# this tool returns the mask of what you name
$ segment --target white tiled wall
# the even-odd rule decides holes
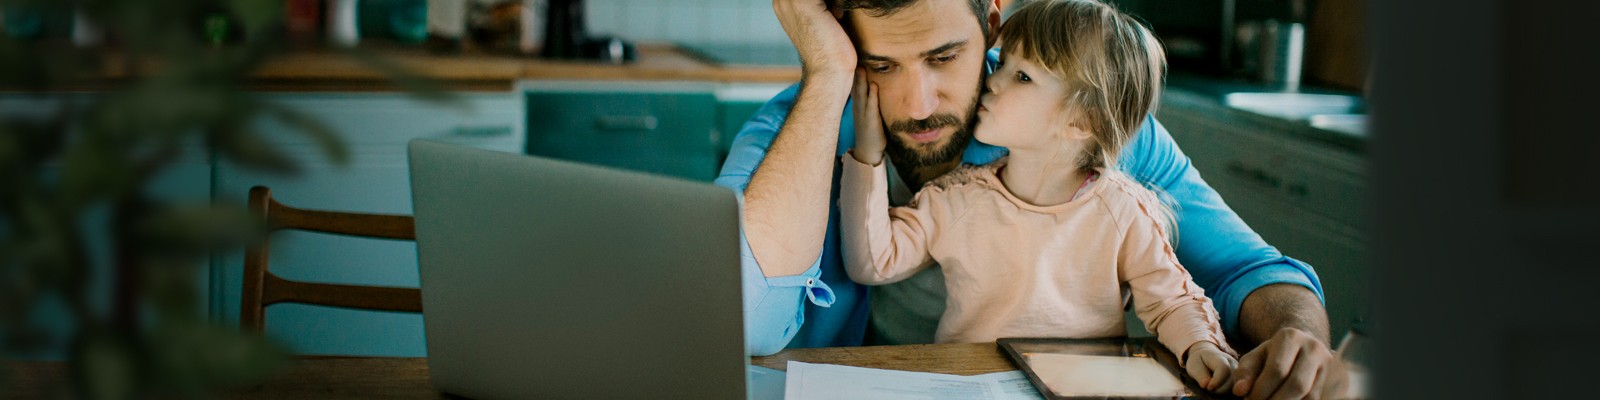
[[[612,35],[636,42],[681,42],[705,44],[711,43],[728,44],[736,43],[789,44],[788,39],[774,16],[771,0],[586,0],[585,9],[587,30],[592,35]]]

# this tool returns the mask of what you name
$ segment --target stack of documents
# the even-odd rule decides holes
[[[972,376],[887,370],[826,364],[816,364],[788,361],[784,399],[793,400],[828,399],[936,400],[953,399],[1024,400],[1042,400],[1043,398],[1020,370]]]

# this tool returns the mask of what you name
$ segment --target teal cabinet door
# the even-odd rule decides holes
[[[292,176],[247,169],[222,160],[216,165],[215,197],[242,207],[250,186],[269,186],[277,200],[293,207],[358,212],[412,214],[405,144],[411,140],[424,137],[498,151],[519,152],[523,148],[521,99],[513,92],[462,95],[459,104],[441,104],[418,101],[402,94],[289,94],[269,96],[270,100],[309,114],[328,124],[349,146],[351,158],[344,166],[329,163],[314,142],[286,126],[263,120],[256,128],[268,135],[269,141],[299,161],[301,172]],[[366,311],[281,303],[266,308],[266,334],[300,354],[384,356],[426,356],[421,314]],[[285,279],[348,284],[417,287],[419,278],[414,242],[356,238],[286,230],[271,237],[271,271]],[[237,325],[242,281],[242,253],[217,255],[213,263],[212,308],[224,324]]]
[[[551,83],[531,83],[524,86],[527,105],[527,154],[709,182],[714,178],[719,165],[714,141],[716,104],[711,85],[688,83],[610,83],[555,82]]]
[[[716,136],[717,162],[719,166],[724,162],[738,133],[754,114],[773,97],[791,85],[787,84],[770,84],[736,83],[719,87],[716,92],[718,104],[718,132]]]

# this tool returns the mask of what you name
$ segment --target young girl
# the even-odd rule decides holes
[[[1123,312],[1129,293],[1136,313],[1202,386],[1215,391],[1234,369],[1236,353],[1227,345],[1210,301],[1177,260],[1168,238],[1171,214],[1154,193],[1114,169],[1116,156],[1154,107],[1161,85],[1165,57],[1154,37],[1130,17],[1094,0],[1036,0],[1018,9],[1001,29],[1002,65],[988,77],[978,108],[977,139],[1010,149],[1009,157],[984,166],[965,165],[925,185],[906,207],[889,208],[886,169],[882,162],[885,143],[875,84],[857,91],[856,143],[850,157],[845,157],[840,199],[844,260],[851,279],[872,286],[900,281],[938,262],[944,274],[949,299],[935,335],[938,342],[985,342],[1001,337],[1108,337],[1125,335]]]

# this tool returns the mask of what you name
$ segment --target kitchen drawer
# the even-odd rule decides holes
[[[1164,112],[1160,117],[1181,147],[1191,158],[1197,170],[1228,200],[1245,195],[1270,199],[1354,228],[1365,227],[1365,172],[1359,158],[1354,155],[1314,143],[1302,143],[1268,128],[1226,123],[1197,114],[1174,112]]]
[[[1247,133],[1222,132],[1222,136],[1238,136],[1221,142],[1239,143],[1246,148],[1266,148],[1272,151],[1253,151],[1237,152],[1223,159],[1221,167],[1223,175],[1243,182],[1264,196],[1286,202],[1304,210],[1356,227],[1365,226],[1363,218],[1364,200],[1362,178],[1354,168],[1284,144],[1273,144],[1274,140]]]
[[[608,154],[593,154],[582,158],[582,162],[629,170],[683,178],[705,182],[710,182],[720,168],[720,161],[713,156],[705,156],[687,157],[679,155],[630,155]]]
[[[622,91],[527,91],[527,154],[556,158],[709,181],[716,173],[716,101],[710,90]]]

